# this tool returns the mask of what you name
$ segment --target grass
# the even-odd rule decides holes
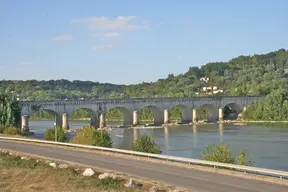
[[[23,138],[27,138],[27,136],[23,135],[18,135],[20,134],[16,135],[13,135],[0,133],[0,136],[3,137],[10,137]]]
[[[125,192],[144,191],[144,189],[136,188],[127,188],[123,186],[126,180],[120,179],[113,180],[113,179],[98,180],[98,173],[91,177],[85,177],[81,175],[83,170],[76,171],[75,169],[71,167],[66,169],[52,168],[47,164],[41,161],[37,161],[33,159],[25,160],[21,160],[21,157],[17,156],[13,156],[6,153],[0,152],[0,192],[17,191],[28,192],[45,191],[49,192],[58,191],[64,192],[69,191],[75,192],[110,191],[121,191]]]

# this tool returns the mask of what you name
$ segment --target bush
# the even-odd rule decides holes
[[[219,162],[226,163],[234,163],[235,159],[232,155],[231,151],[230,150],[230,146],[226,144],[223,142],[221,142],[220,146],[217,146],[213,144],[208,146],[205,150],[201,158],[201,159],[209,161]]]
[[[217,162],[234,164],[245,165],[252,165],[252,161],[249,160],[249,161],[246,160],[247,156],[245,152],[242,150],[241,150],[236,158],[232,156],[232,152],[230,150],[230,146],[222,141],[220,145],[218,146],[217,146],[213,144],[208,146],[203,153],[203,154],[201,157],[202,160],[212,161]]]
[[[14,126],[10,126],[8,127],[3,129],[3,133],[9,135],[20,135],[21,134],[21,130],[18,128]]]
[[[133,143],[132,149],[135,151],[150,153],[157,154],[161,154],[161,152],[159,148],[156,144],[154,140],[149,135],[145,134],[144,134],[137,139],[135,143]]]
[[[245,152],[243,150],[239,150],[241,151],[238,153],[237,159],[236,157],[237,164],[241,165],[245,165],[249,166],[247,165],[252,165],[252,160],[247,160],[247,156]]]
[[[44,137],[45,140],[54,141],[55,141],[55,128],[49,128],[47,129],[46,129]],[[56,128],[57,132],[57,141],[62,142],[63,142],[67,141],[67,137],[66,137],[65,133],[62,128],[57,126]]]
[[[112,147],[112,142],[108,132],[105,130],[98,130],[93,127],[87,126],[86,126],[77,130],[76,135],[73,137],[72,138],[70,142],[72,143],[89,145],[105,147]]]

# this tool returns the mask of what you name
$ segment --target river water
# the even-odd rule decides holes
[[[179,126],[162,128],[148,129],[142,129],[138,130],[125,128],[121,129],[114,129],[111,133],[111,137],[113,141],[113,148],[130,149],[134,140],[140,135],[146,133],[151,136],[152,136],[162,151],[163,154],[182,157],[186,157],[199,159],[206,147],[210,144],[218,144],[223,140],[231,146],[231,150],[234,155],[238,153],[240,149],[243,149],[253,161],[253,166],[265,168],[269,168],[288,171],[288,124],[272,124],[268,125],[258,124],[239,125],[225,124],[205,124],[199,125]],[[30,131],[35,132],[33,137],[42,138],[47,127],[53,127],[53,121],[30,121]],[[89,123],[84,121],[70,121],[69,124],[72,129],[78,128]]]

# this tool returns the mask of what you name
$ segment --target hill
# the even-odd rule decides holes
[[[40,81],[34,80],[20,81],[4,80],[0,81],[0,91],[12,93],[19,97],[20,100],[38,100],[71,99],[77,99],[81,98],[85,99],[94,98],[117,98],[140,97],[185,97],[209,94],[213,94],[211,90],[203,90],[203,87],[211,87],[216,86],[218,90],[223,90],[223,92],[218,91],[214,91],[214,94],[230,95],[236,96],[245,95],[256,95],[269,93],[274,89],[288,89],[288,50],[280,49],[280,50],[261,55],[245,56],[240,56],[227,62],[217,62],[209,63],[200,67],[190,67],[187,72],[176,76],[170,73],[166,79],[160,79],[152,83],[145,82],[128,86],[87,81],[52,80],[48,81]],[[209,81],[203,78],[208,77]]]

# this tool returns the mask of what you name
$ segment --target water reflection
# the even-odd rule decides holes
[[[133,129],[133,143],[135,143],[139,136],[140,132],[140,130],[138,129]]]
[[[219,123],[219,130],[220,136],[220,140],[224,139],[223,138],[222,136],[224,135],[224,124],[223,123]]]
[[[169,129],[167,125],[166,127],[165,125],[164,130],[165,144],[166,154],[169,155],[169,149],[171,148],[169,144]]]
[[[196,136],[197,132],[197,125],[195,124],[193,124],[193,135]]]
[[[197,125],[195,124],[193,124],[193,148],[196,149],[197,147],[198,140],[197,131]]]

